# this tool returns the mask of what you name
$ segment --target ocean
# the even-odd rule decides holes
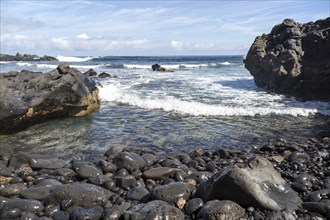
[[[107,78],[91,77],[97,82],[101,101],[100,109],[87,117],[66,118],[56,119],[33,126],[28,129],[9,136],[0,137],[0,146],[4,149],[9,149],[17,152],[22,151],[30,153],[61,155],[74,154],[78,152],[103,152],[111,147],[122,148],[127,146],[134,147],[145,147],[155,151],[160,154],[166,154],[174,152],[189,152],[198,147],[207,150],[214,150],[221,148],[240,150],[266,143],[272,139],[286,139],[291,142],[321,135],[330,130],[330,103],[319,101],[305,101],[292,97],[270,93],[256,86],[251,75],[244,67],[244,56],[168,56],[158,57],[136,56],[72,57],[58,56],[59,62],[0,62],[0,73],[25,69],[33,71],[46,72],[56,68],[60,62],[67,62],[84,73],[91,68],[99,72],[108,72],[113,77]],[[156,63],[174,72],[153,72],[150,66]]]

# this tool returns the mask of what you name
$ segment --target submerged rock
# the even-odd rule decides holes
[[[25,128],[31,125],[45,121],[53,118],[67,116],[82,116],[88,114],[96,109],[99,105],[98,92],[95,82],[89,79],[84,75],[80,73],[77,69],[69,67],[69,65],[64,63],[58,66],[57,69],[47,73],[35,72],[24,70],[20,72],[11,72],[4,74],[0,74],[0,128],[0,134],[8,134]]]
[[[212,176],[210,180],[200,185],[196,194],[201,197],[205,202],[214,199],[225,199],[233,201],[244,207],[247,207],[251,206],[276,211],[286,209],[291,210],[295,210],[300,207],[302,202],[297,193],[293,191],[289,185],[273,167],[271,163],[267,159],[260,157],[255,157],[248,162],[248,167],[242,169],[234,166],[230,166]]]
[[[291,19],[286,19],[280,24],[273,27],[271,33],[256,37],[255,40],[246,56],[245,62],[245,66],[250,72],[256,82],[257,86],[262,87],[274,92],[293,95],[309,99],[321,99],[330,100],[330,69],[330,18],[304,24],[300,24]]]

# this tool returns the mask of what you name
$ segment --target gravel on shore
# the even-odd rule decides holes
[[[17,153],[10,155],[0,154],[0,219],[143,219],[330,219],[330,138],[325,137],[321,139],[314,138],[297,143],[284,140],[272,140],[266,145],[244,150],[232,150],[220,149],[210,152],[198,148],[189,153],[179,153],[175,155],[160,156],[148,149],[132,148],[127,147],[120,151],[113,147],[103,154],[87,155],[77,155],[58,158],[42,155],[32,155]],[[259,198],[257,194],[264,195]]]

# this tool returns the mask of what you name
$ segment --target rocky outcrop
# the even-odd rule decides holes
[[[11,55],[4,54],[0,54],[0,61],[60,61],[57,58],[45,55],[42,57],[40,57],[36,55],[24,54],[17,53],[15,56]]]
[[[21,130],[29,126],[52,118],[64,116],[82,116],[88,114],[97,108],[99,104],[98,97],[98,90],[94,81],[91,80],[82,74],[75,68],[71,68],[65,63],[60,65],[54,70],[48,73],[32,72],[24,70],[20,72],[11,72],[0,75],[0,134],[8,134],[18,130]]]
[[[175,72],[172,70],[167,69],[156,63],[157,64],[154,64],[151,66],[153,71],[166,72]]]
[[[330,100],[330,16],[329,18],[303,24],[298,23],[291,19],[285,19],[281,24],[274,26],[270,33],[257,37],[249,50],[245,60],[245,66],[250,72],[258,86],[277,93],[293,95],[308,99],[319,99]]]

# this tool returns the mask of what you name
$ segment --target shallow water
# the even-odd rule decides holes
[[[256,87],[251,76],[244,68],[242,56],[213,56],[211,57],[100,57],[95,59],[87,58],[71,58],[70,65],[74,66],[83,72],[91,68],[99,72],[105,71],[118,77],[104,79],[94,78],[99,84],[101,103],[100,110],[87,117],[58,119],[34,126],[26,130],[13,135],[0,138],[1,151],[19,151],[60,155],[73,154],[77,152],[105,151],[110,147],[116,147],[121,148],[125,146],[142,147],[147,147],[161,154],[178,151],[188,152],[197,147],[213,150],[222,147],[233,149],[240,149],[267,142],[269,139],[284,138],[293,141],[321,135],[323,130],[330,130],[330,103],[324,102],[310,101],[306,102],[290,97],[272,94]],[[58,63],[37,62],[11,62],[1,64],[0,72],[26,69],[46,72],[56,67]],[[158,63],[163,66],[174,70],[174,72],[153,72],[150,67],[153,63]],[[70,58],[60,57],[66,61]]]

